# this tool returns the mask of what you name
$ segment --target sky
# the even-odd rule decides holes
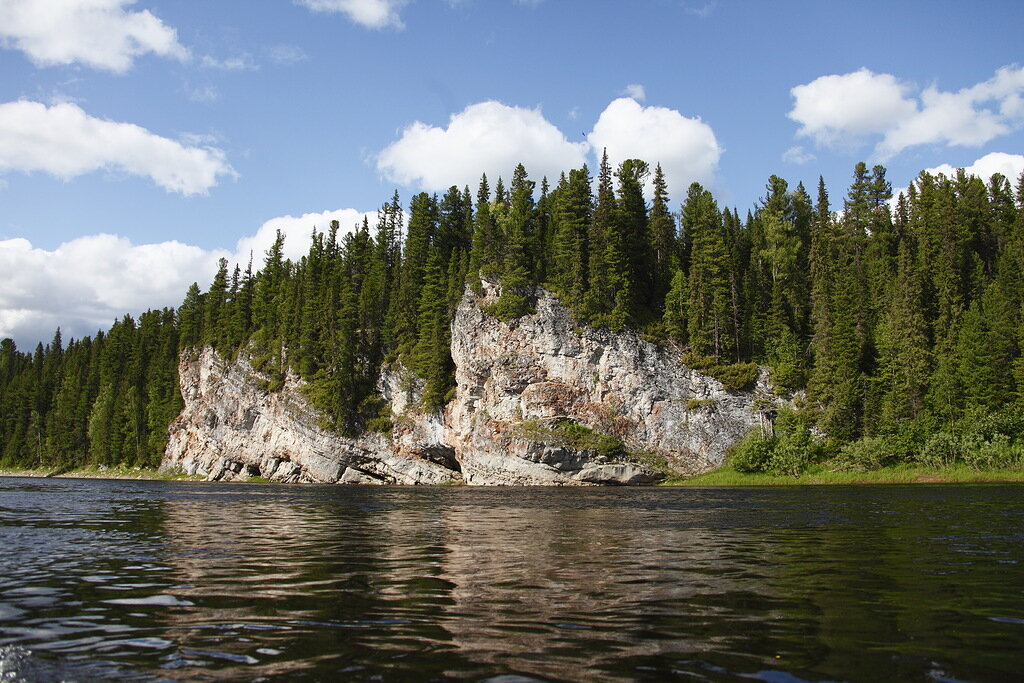
[[[50,340],[59,325],[65,340],[105,329],[120,316],[179,304],[191,282],[207,288],[221,257],[245,267],[251,253],[258,268],[278,228],[286,234],[286,254],[296,259],[307,250],[310,231],[336,220],[347,230],[399,192],[405,204],[417,191],[442,192],[453,184],[475,190],[481,174],[508,179],[519,161],[535,180],[598,161],[605,148],[613,164],[632,156],[663,165],[676,211],[690,183],[699,182],[743,216],[756,206],[772,173],[814,190],[821,174],[838,209],[857,161],[884,164],[894,188],[906,187],[924,169],[948,173],[961,166],[985,178],[998,171],[1014,180],[1024,169],[1024,4],[1018,0],[863,2],[727,0],[222,0],[0,0],[0,337],[12,337],[23,351]]]

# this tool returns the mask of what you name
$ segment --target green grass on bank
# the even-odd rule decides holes
[[[952,466],[939,469],[923,467],[918,465],[898,465],[867,472],[835,471],[822,466],[813,467],[797,476],[738,472],[729,464],[705,474],[685,479],[668,480],[662,485],[679,486],[769,486],[814,485],[890,484],[942,483],[1024,482],[1024,471],[1004,469],[978,470],[965,466]]]
[[[206,479],[201,475],[189,475],[180,470],[156,469],[123,465],[105,466],[90,465],[69,470],[58,470],[42,468],[34,469],[0,469],[0,476],[54,478],[82,478],[115,479],[158,480],[165,481],[201,481]]]

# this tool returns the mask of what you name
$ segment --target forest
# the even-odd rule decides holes
[[[274,392],[290,371],[302,377],[325,426],[344,435],[391,429],[390,409],[376,389],[382,366],[398,362],[424,380],[423,410],[438,410],[452,397],[455,387],[449,324],[467,286],[479,288],[481,276],[502,281],[501,297],[488,313],[508,322],[530,312],[538,285],[556,294],[582,324],[634,330],[648,339],[678,348],[685,362],[737,390],[751,387],[758,365],[770,366],[773,389],[793,406],[778,413],[772,433],[752,433],[729,456],[736,470],[795,474],[817,462],[860,471],[905,462],[937,467],[961,464],[979,468],[1024,468],[1024,278],[1024,174],[1015,183],[998,174],[986,180],[959,172],[953,177],[922,173],[894,201],[885,168],[857,163],[846,195],[834,203],[821,177],[813,191],[772,175],[757,206],[742,217],[694,182],[675,213],[661,168],[630,158],[612,169],[605,154],[594,179],[586,166],[536,183],[519,164],[508,180],[482,178],[475,192],[454,186],[441,196],[419,193],[404,208],[397,193],[379,209],[377,224],[314,231],[308,253],[295,263],[284,258],[282,234],[257,265],[222,262],[206,291],[193,283],[180,307],[127,316],[91,337],[64,341],[58,329],[51,342],[23,352],[9,339],[0,340],[0,467],[66,470],[86,465],[158,466],[170,423],[182,407],[177,374],[179,354],[210,345],[227,359],[244,353]]]

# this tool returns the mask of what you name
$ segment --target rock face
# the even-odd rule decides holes
[[[770,396],[763,370],[754,392],[729,392],[717,380],[686,367],[673,350],[661,348],[631,333],[578,327],[567,310],[548,292],[537,290],[536,312],[505,324],[485,312],[498,298],[498,283],[484,281],[480,297],[467,290],[452,325],[452,355],[456,368],[457,392],[442,414],[425,414],[418,409],[418,383],[400,368],[385,368],[380,381],[381,394],[390,402],[395,425],[391,435],[369,434],[349,440],[319,427],[316,413],[303,396],[300,379],[289,375],[282,390],[272,393],[262,389],[261,377],[243,358],[227,364],[211,349],[183,354],[179,368],[185,408],[172,425],[163,465],[219,480],[261,476],[275,481],[428,484],[462,481],[482,485],[555,485],[650,484],[662,479],[665,473],[695,474],[723,464],[725,451],[764,418],[755,409],[757,398]]]
[[[399,452],[385,435],[370,434],[357,439],[346,439],[319,427],[317,414],[301,392],[301,381],[291,374],[280,391],[269,392],[261,388],[261,377],[243,357],[230,364],[221,359],[211,347],[196,353],[184,353],[179,362],[179,375],[185,408],[172,424],[162,466],[181,469],[190,474],[201,474],[213,480],[245,479],[254,476],[285,482],[438,484],[452,479],[454,473],[450,469],[421,458]]]

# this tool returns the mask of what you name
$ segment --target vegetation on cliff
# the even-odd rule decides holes
[[[586,166],[536,184],[520,164],[507,185],[482,178],[474,197],[469,188],[452,187],[442,196],[417,193],[404,210],[397,193],[381,207],[377,224],[314,233],[308,254],[295,263],[284,259],[281,234],[257,267],[222,264],[207,290],[193,284],[180,308],[124,317],[105,332],[64,344],[58,331],[51,342],[25,354],[10,339],[0,342],[0,466],[73,468],[88,464],[155,465],[161,456],[168,424],[181,409],[176,363],[180,349],[210,344],[226,357],[245,352],[275,390],[290,371],[308,381],[309,396],[333,429],[345,434],[388,427],[388,407],[376,390],[382,365],[398,361],[422,378],[424,409],[444,406],[454,385],[449,325],[466,283],[479,283],[478,274],[502,279],[502,295],[489,312],[508,321],[530,312],[536,285],[549,288],[587,325],[635,329],[651,339],[680,347],[688,364],[705,370],[737,389],[750,385],[758,364],[769,365],[777,392],[796,395],[795,408],[778,418],[774,432],[754,435],[734,452],[736,470],[794,474],[827,461],[836,469],[865,470],[898,463],[1006,467],[1022,467],[1024,368],[1021,356],[1024,292],[1024,177],[1013,190],[1007,178],[921,175],[893,202],[884,167],[857,165],[844,200],[834,207],[821,178],[813,198],[806,188],[771,175],[759,205],[742,218],[735,209],[721,209],[708,189],[692,184],[678,214],[672,212],[662,170],[632,158],[613,170],[604,157],[594,180]]]

